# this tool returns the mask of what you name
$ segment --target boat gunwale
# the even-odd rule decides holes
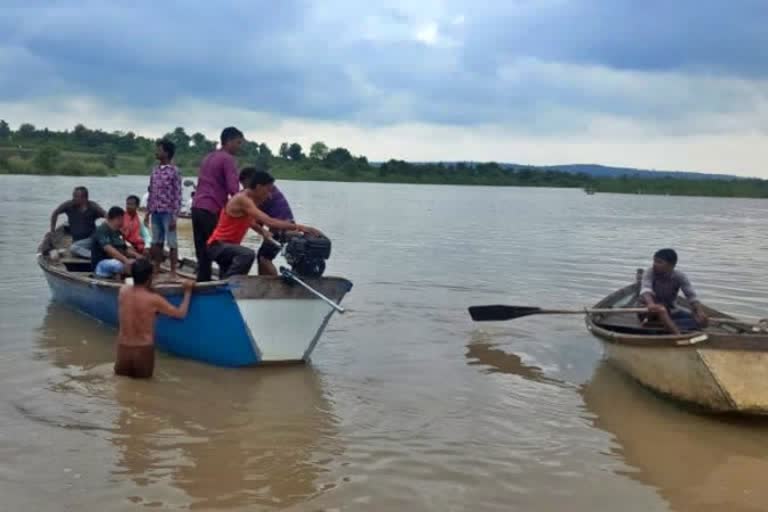
[[[90,287],[95,286],[100,288],[118,290],[126,283],[116,281],[80,275],[54,264],[51,260],[42,254],[38,254],[38,264],[42,270],[65,280],[85,285]],[[209,282],[195,283],[193,294],[206,294],[224,290],[231,290],[242,285],[240,283],[223,280],[218,280]],[[152,285],[152,290],[162,295],[176,295],[183,294],[183,288],[181,284],[171,283],[160,283]],[[332,282],[341,285],[345,288],[344,295],[352,289],[353,283],[345,278],[333,276],[320,278],[325,282]],[[281,276],[247,276],[248,281],[270,283],[282,281]],[[283,299],[276,296],[275,299]]]

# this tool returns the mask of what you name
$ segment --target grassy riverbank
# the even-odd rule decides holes
[[[283,143],[275,155],[265,143],[246,141],[239,159],[241,166],[261,160],[269,163],[277,179],[329,181],[504,186],[583,188],[597,192],[674,195],[768,198],[768,181],[755,179],[739,179],[643,178],[628,176],[616,178],[595,178],[588,175],[526,166],[505,166],[492,162],[487,163],[415,164],[395,159],[381,164],[370,164],[366,157],[352,155],[345,147],[329,148],[319,141],[306,151],[298,143]],[[0,120],[0,174],[26,174],[92,176],[105,176],[121,174],[148,175],[154,163],[154,140],[128,132],[108,133],[78,125],[71,131],[39,130],[27,123],[14,130]],[[176,163],[186,176],[194,176],[204,155],[215,148],[215,143],[199,133],[189,135],[180,127],[165,136],[177,144]]]

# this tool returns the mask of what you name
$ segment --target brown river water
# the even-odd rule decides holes
[[[0,190],[0,511],[243,510],[351,511],[360,510],[758,511],[768,509],[768,421],[722,419],[700,415],[653,395],[603,362],[599,342],[588,334],[580,317],[532,317],[502,324],[472,324],[465,310],[471,304],[501,303],[559,307],[585,307],[632,280],[636,268],[646,266],[654,249],[672,245],[706,302],[732,314],[768,317],[767,201],[587,194],[577,190],[493,188],[282,182],[299,220],[322,228],[335,242],[327,273],[349,277],[356,285],[345,301],[349,313],[333,318],[309,365],[284,368],[225,370],[160,354],[155,379],[144,383],[112,376],[114,331],[53,302],[34,255],[52,209],[80,183],[89,186],[92,198],[106,208],[146,189],[146,178],[136,177],[88,179],[2,176]],[[191,232],[181,225],[182,252],[191,253]]]

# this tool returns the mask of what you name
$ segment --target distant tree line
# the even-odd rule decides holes
[[[372,163],[364,156],[356,156],[344,147],[331,148],[321,141],[312,144],[307,154],[298,142],[282,142],[275,155],[266,143],[247,140],[243,144],[239,158],[241,165],[263,162],[269,164],[277,178],[325,181],[354,181],[437,184],[582,188],[599,192],[740,197],[768,197],[768,182],[761,180],[700,180],[669,178],[636,178],[628,175],[618,178],[594,178],[588,175],[524,166],[503,166],[495,162],[479,163],[424,163],[416,164],[394,159],[381,163]],[[13,130],[6,121],[0,120],[0,173],[90,175],[133,174],[148,174],[155,162],[154,155],[156,140],[132,132],[95,130],[78,123],[72,130],[59,131],[38,128],[28,122]],[[163,135],[177,146],[176,162],[185,174],[195,174],[203,157],[218,146],[199,131],[190,135],[182,126]]]

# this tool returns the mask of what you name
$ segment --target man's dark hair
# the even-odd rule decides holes
[[[125,213],[123,209],[118,206],[114,206],[109,209],[109,210],[107,214],[107,220],[111,220],[118,217],[123,217]]]
[[[251,176],[248,181],[247,188],[252,189],[259,185],[268,185],[274,183],[275,179],[271,174],[265,171],[254,170],[253,174]]]
[[[249,180],[255,173],[260,172],[269,173],[270,167],[267,163],[263,161],[257,160],[254,165],[245,167],[240,171],[239,177],[239,181],[245,186],[248,184]]]
[[[73,194],[75,192],[82,192],[86,199],[88,199],[89,195],[88,189],[84,186],[78,186],[73,190]]]
[[[162,148],[167,155],[170,160],[174,157],[176,149],[176,145],[171,141],[167,139],[161,139],[157,141],[156,145]]]
[[[146,258],[139,258],[132,264],[132,277],[135,285],[143,285],[149,282],[153,273],[153,264]]]
[[[220,139],[222,147],[231,140],[238,138],[244,138],[243,133],[238,129],[234,127],[227,127],[222,131]]]
[[[669,248],[665,248],[658,251],[654,254],[654,258],[657,258],[667,262],[673,266],[677,265],[678,258],[677,254],[674,250]]]
[[[240,171],[239,175],[239,179],[240,183],[244,185],[244,186],[248,184],[250,179],[256,171],[256,168],[249,166],[250,167],[245,167]]]
[[[126,202],[128,202],[132,200],[134,201],[137,207],[140,206],[140,199],[138,196],[134,195],[130,195],[126,198]]]

